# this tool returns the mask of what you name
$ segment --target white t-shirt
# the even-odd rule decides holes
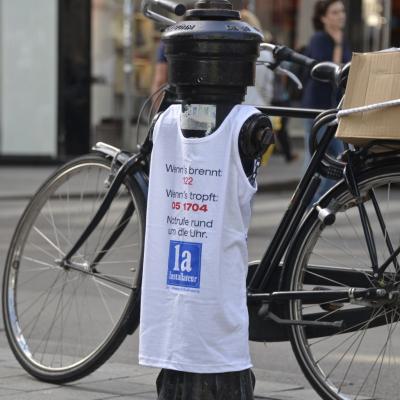
[[[259,110],[248,105],[235,106],[217,130],[210,135],[202,138],[184,138],[180,126],[181,105],[173,105],[161,115],[155,126],[154,132],[149,184],[141,310],[139,361],[142,365],[195,373],[217,373],[243,370],[251,367],[248,340],[248,314],[246,300],[246,281],[248,258],[246,242],[251,213],[251,200],[256,190],[249,182],[243,170],[238,149],[239,132],[244,122]]]

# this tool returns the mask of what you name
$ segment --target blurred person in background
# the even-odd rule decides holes
[[[155,94],[160,88],[167,84],[168,80],[168,67],[167,60],[165,54],[165,47],[163,43],[164,42],[160,42],[156,54],[156,62],[154,72],[154,76],[151,88],[151,94],[155,96],[152,99],[153,109],[160,111],[164,111],[170,105],[175,101],[176,95],[174,89],[168,85],[160,94]]]
[[[290,106],[289,94],[287,88],[287,81],[286,76],[276,73],[266,67],[263,63],[274,63],[273,55],[268,51],[262,51],[257,61],[255,80],[255,85],[247,87],[247,93],[243,104],[262,106]],[[285,158],[286,162],[290,162],[297,159],[297,155],[292,153],[292,148],[288,131],[287,126],[288,119],[284,117],[272,117],[273,129],[277,133],[276,138],[279,151]],[[240,11],[242,20],[257,29],[264,34],[264,41],[270,43],[274,42],[273,38],[270,32],[263,30],[260,21],[255,15],[245,8]]]
[[[257,61],[256,67],[255,82],[255,86],[249,86],[245,97],[244,104],[263,106],[271,105],[273,94],[274,76],[274,72],[267,68],[263,63],[272,63],[274,60],[272,54],[268,51],[262,51]],[[243,9],[240,11],[242,20],[255,28],[264,34],[266,43],[272,41],[272,35],[268,32],[263,32],[261,24],[257,17],[247,9]]]
[[[315,5],[313,19],[313,23],[315,31],[306,49],[305,54],[319,62],[326,61],[330,61],[339,64],[350,62],[351,57],[351,52],[350,47],[344,37],[344,29],[346,21],[346,16],[344,4],[341,0],[319,0]],[[304,89],[302,100],[302,106],[306,108],[323,109],[336,108],[340,99],[338,91],[329,83],[318,82],[312,79],[307,79]],[[310,161],[311,157],[308,144],[313,120],[306,120],[305,125],[305,169]],[[328,150],[329,154],[336,157],[344,150],[343,143],[337,139],[333,139],[329,146]],[[334,181],[324,178],[313,200],[314,202],[333,185]]]
[[[285,77],[278,75],[274,77],[274,72],[261,63],[273,62],[273,57],[269,51],[261,52],[256,66],[255,85],[247,87],[247,93],[244,100],[244,104],[260,106],[269,106],[272,104],[278,106],[289,106],[289,101],[288,94],[285,83]],[[274,128],[277,134],[277,144],[286,161],[290,162],[296,159],[297,155],[292,153],[290,140],[287,128],[287,118],[278,118],[273,118]],[[162,41],[157,50],[155,71],[151,93],[155,93],[160,88],[168,82],[168,69],[167,60],[165,56],[165,48]],[[272,42],[272,35],[268,32],[263,30],[259,19],[251,12],[246,8],[247,2],[237,1],[231,1],[234,9],[242,7],[240,11],[242,20],[255,28],[264,34],[266,42]],[[161,106],[160,112],[164,110],[175,101],[175,93],[173,88],[167,87],[163,96],[159,96],[155,95],[153,99],[153,106],[157,109]]]

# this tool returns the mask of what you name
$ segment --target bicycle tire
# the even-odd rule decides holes
[[[61,167],[39,189],[26,208],[16,228],[8,253],[5,266],[2,295],[4,325],[9,344],[18,361],[28,373],[41,380],[54,383],[65,383],[84,377],[99,367],[114,353],[126,336],[128,330],[136,329],[139,323],[140,294],[145,218],[145,198],[137,182],[131,177],[126,178],[103,220],[72,259],[82,269],[78,270],[61,267],[57,260],[67,253],[93,215],[107,190],[107,179],[110,173],[111,161],[99,155],[90,155],[78,158]],[[122,231],[109,251],[105,251],[94,272],[88,267],[118,226]],[[131,213],[123,214],[128,206]]]
[[[400,341],[400,331],[396,329],[399,321],[400,301],[349,302],[343,301],[328,302],[317,305],[304,304],[299,300],[291,300],[288,305],[288,318],[295,320],[315,320],[329,322],[343,320],[347,323],[340,329],[326,329],[323,334],[321,328],[292,325],[289,330],[291,345],[302,371],[318,394],[324,399],[334,400],[376,398],[388,400],[398,398],[397,389],[399,370],[397,345]],[[395,266],[391,265],[385,274],[385,282],[374,282],[372,270],[355,201],[342,183],[333,188],[322,202],[335,212],[336,220],[332,226],[325,226],[315,210],[310,212],[296,238],[287,260],[288,269],[284,278],[287,290],[311,290],[319,289],[332,290],[336,288],[363,287],[396,288],[398,283],[394,276]],[[389,257],[387,239],[392,238],[395,250],[400,243],[400,227],[395,215],[400,192],[400,165],[383,165],[360,175],[359,179],[363,202],[367,208],[376,241],[379,265]],[[382,229],[373,206],[371,192],[376,195],[387,229]],[[337,268],[329,273],[327,266]],[[317,269],[312,266],[323,267]]]

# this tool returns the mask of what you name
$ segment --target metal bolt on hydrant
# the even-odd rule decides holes
[[[246,240],[251,211],[251,199],[256,190],[255,178],[260,158],[273,139],[270,119],[253,107],[242,105],[247,86],[254,85],[255,65],[263,35],[257,30],[240,20],[240,15],[227,0],[198,0],[194,9],[186,11],[183,20],[168,27],[162,35],[168,65],[169,83],[175,88],[178,102],[170,107],[159,116],[154,126],[148,198],[142,295],[139,361],[143,365],[162,368],[157,382],[158,398],[162,400],[183,399],[187,400],[208,399],[248,400],[253,398],[254,377],[252,373],[248,342],[248,314],[246,302],[247,249]],[[154,12],[148,9],[155,3],[176,10],[178,6],[168,0],[146,1],[147,14],[154,17]]]

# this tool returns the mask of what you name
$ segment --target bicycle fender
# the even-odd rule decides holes
[[[123,151],[118,148],[103,142],[97,142],[95,146],[93,146],[92,150],[102,155],[107,158],[111,158],[116,161],[118,165],[123,165],[133,154],[128,153]],[[142,170],[137,170],[139,171],[135,171],[133,175],[138,185],[142,192],[145,199],[147,199],[148,193],[148,178],[146,173]]]

